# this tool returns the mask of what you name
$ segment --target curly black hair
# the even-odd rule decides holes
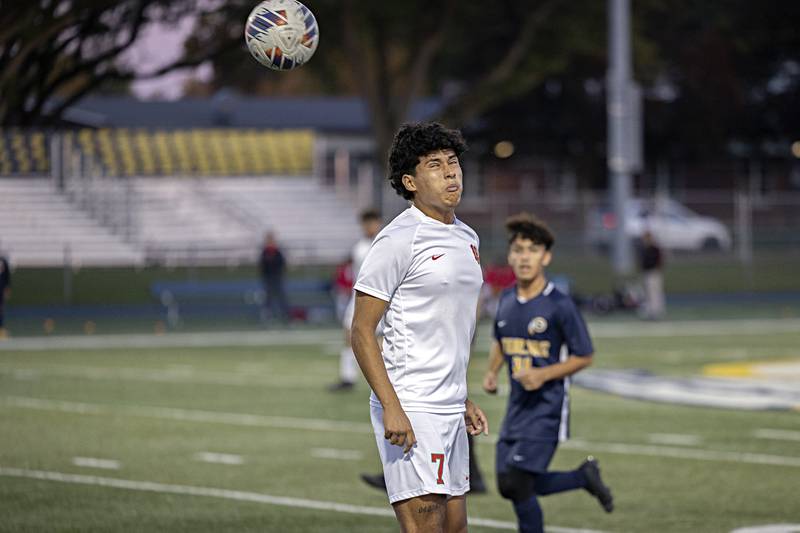
[[[531,240],[534,244],[544,245],[546,250],[550,250],[554,243],[555,239],[553,234],[546,224],[531,214],[523,212],[512,216],[507,219],[505,225],[509,235],[509,246],[517,238],[527,239]]]
[[[389,154],[389,180],[391,185],[398,194],[407,200],[413,199],[415,193],[405,188],[401,178],[406,174],[413,175],[421,157],[438,150],[452,149],[459,158],[468,148],[459,130],[449,129],[437,122],[422,122],[420,123],[407,123],[402,125],[394,137]]]

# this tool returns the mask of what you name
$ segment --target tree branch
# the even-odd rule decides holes
[[[530,11],[524,22],[520,31],[501,62],[484,77],[471,89],[447,104],[440,114],[440,118],[449,124],[461,125],[491,107],[491,102],[498,99],[488,97],[497,91],[499,86],[508,83],[518,69],[528,53],[539,27],[545,22],[556,7],[563,0],[547,0],[539,5],[537,9]],[[525,89],[530,88],[532,81],[542,77],[533,75],[526,77],[528,84]]]
[[[418,53],[412,52],[409,59],[412,63],[411,71],[408,76],[410,83],[402,95],[395,97],[394,114],[400,121],[406,117],[411,104],[427,81],[431,63],[443,44],[445,35],[450,26],[449,22],[456,6],[456,0],[447,0],[442,10],[442,14],[439,20],[444,20],[445,24],[437,26],[436,30],[423,40]]]

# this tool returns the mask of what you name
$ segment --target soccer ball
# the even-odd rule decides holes
[[[245,27],[245,38],[248,49],[257,61],[274,70],[291,70],[306,63],[313,55],[318,45],[319,35],[316,19],[306,6],[295,0],[264,0],[253,9],[247,19]]]

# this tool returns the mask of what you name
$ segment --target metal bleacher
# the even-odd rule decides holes
[[[51,180],[44,178],[2,178],[0,182],[0,249],[7,253],[14,264],[32,266],[47,266],[69,264],[76,266],[88,265],[107,266],[141,264],[143,257],[141,252],[92,218],[84,210],[72,203],[53,187]]]
[[[334,192],[321,186],[312,177],[228,177],[223,179],[175,178],[138,178],[133,181],[136,193],[134,205],[138,227],[135,238],[148,262],[172,264],[234,264],[254,262],[266,231],[274,231],[290,261],[303,264],[337,262],[343,259],[359,234],[353,206],[347,199],[338,198]]]
[[[51,132],[0,132],[0,246],[16,265],[61,266],[168,264],[172,265],[228,265],[254,262],[266,231],[274,231],[289,260],[298,264],[341,262],[360,233],[356,223],[355,208],[350,198],[342,197],[312,177],[313,136],[309,131],[201,130],[144,131],[120,130],[81,130],[58,134]],[[62,155],[54,162],[51,152]]]

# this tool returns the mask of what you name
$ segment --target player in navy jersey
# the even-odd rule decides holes
[[[489,366],[484,378],[483,387],[488,393],[496,393],[498,371],[508,363],[511,388],[507,410],[496,449],[496,464],[498,488],[502,496],[512,501],[521,532],[543,532],[543,514],[536,497],[583,488],[596,497],[607,512],[614,510],[611,492],[601,479],[597,461],[590,457],[574,470],[566,472],[549,472],[548,467],[559,442],[567,440],[569,428],[569,376],[590,365],[594,350],[584,321],[570,297],[560,292],[547,280],[544,270],[551,260],[554,237],[544,224],[526,213],[509,218],[506,225],[509,232],[508,261],[517,279],[516,285],[501,294],[494,325],[494,340],[490,349]]]

